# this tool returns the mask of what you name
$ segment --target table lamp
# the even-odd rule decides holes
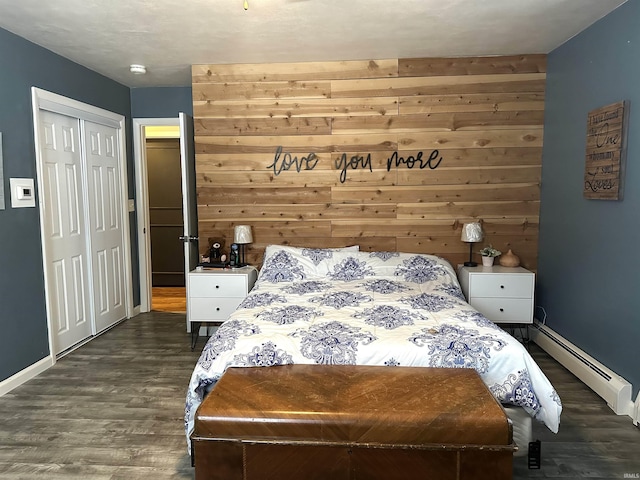
[[[483,240],[483,234],[481,222],[463,223],[461,241],[469,243],[469,261],[464,263],[464,266],[468,266],[472,267],[477,266],[477,263],[472,261],[472,252],[473,244],[479,242]]]
[[[245,258],[245,245],[253,242],[251,227],[248,225],[238,225],[234,227],[234,243],[238,244],[239,248],[239,257],[238,266],[242,267],[247,265]]]

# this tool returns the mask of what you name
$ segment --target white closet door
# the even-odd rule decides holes
[[[45,270],[49,287],[48,298],[48,305],[53,333],[54,354],[56,355],[92,335],[92,329],[88,295],[87,253],[84,221],[85,217],[83,197],[79,127],[79,119],[42,110],[40,121],[40,141],[43,163],[42,167],[44,191],[42,201],[45,214],[43,215],[44,247],[48,250],[45,256],[48,260]]]
[[[96,332],[99,332],[126,317],[126,307],[124,249],[124,232],[122,214],[122,190],[120,170],[120,156],[117,129],[84,120],[83,136],[85,147],[87,174],[87,187],[89,202],[90,255],[92,263],[92,275]]]

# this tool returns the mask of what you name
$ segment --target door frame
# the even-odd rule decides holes
[[[173,126],[180,127],[179,117],[172,117],[168,118],[133,118],[133,137],[134,163],[136,182],[135,190],[138,248],[140,296],[140,313],[151,312],[152,288],[151,250],[148,181],[145,126]]]
[[[52,363],[56,363],[51,313],[48,256],[47,240],[44,229],[46,212],[43,204],[44,194],[44,176],[43,159],[41,153],[40,111],[44,110],[112,127],[118,129],[118,146],[120,154],[120,181],[122,186],[121,213],[123,232],[123,259],[125,267],[124,277],[125,285],[125,318],[131,318],[133,310],[133,287],[131,265],[131,246],[128,204],[128,191],[125,116],[48,91],[35,87],[31,87],[36,165],[36,178],[42,254],[43,258],[45,305],[47,321],[49,348],[49,353]],[[90,291],[94,292],[91,280],[93,266],[88,263],[87,270],[90,282]],[[96,325],[92,316],[92,335],[96,335]],[[87,230],[85,241],[90,242],[90,234]],[[93,297],[90,301],[92,315],[93,314]],[[87,188],[83,183],[83,190]]]

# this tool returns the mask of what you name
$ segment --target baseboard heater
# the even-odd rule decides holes
[[[632,385],[626,380],[602,364],[557,333],[545,325],[535,322],[531,332],[532,340],[595,392],[604,399],[611,409],[618,415],[628,415],[634,418],[634,404],[631,399]]]

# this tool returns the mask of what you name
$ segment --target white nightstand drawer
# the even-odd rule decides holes
[[[504,274],[482,275],[482,281],[473,281],[470,286],[469,297],[473,298],[480,297],[522,298],[532,298],[534,286],[534,275]]]
[[[189,295],[192,297],[227,297],[244,296],[247,292],[247,282],[246,275],[237,275],[222,274],[218,275],[189,275]]]
[[[229,298],[192,297],[190,305],[189,317],[191,321],[226,321],[232,312],[233,313],[244,298],[243,297]]]
[[[528,324],[532,323],[532,315],[533,303],[531,298],[476,298],[472,297],[469,303],[489,319],[496,323],[524,323]]]

